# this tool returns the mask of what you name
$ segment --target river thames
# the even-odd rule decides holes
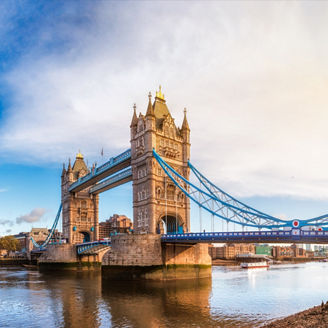
[[[212,279],[204,279],[197,281],[183,281],[164,283],[103,282],[99,273],[46,274],[14,267],[0,268],[0,327],[119,327],[258,327],[269,320],[285,316],[319,304],[328,299],[328,263],[313,263],[278,265],[265,269],[242,270],[237,267],[213,267]]]

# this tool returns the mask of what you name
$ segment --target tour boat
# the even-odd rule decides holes
[[[263,261],[259,262],[244,262],[240,264],[241,268],[247,269],[258,268],[265,268],[269,267],[269,264],[267,262]]]

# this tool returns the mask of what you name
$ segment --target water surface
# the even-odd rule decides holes
[[[212,279],[204,279],[197,281],[182,281],[166,283],[107,282],[102,280],[100,273],[45,274],[20,268],[0,268],[0,327],[78,327],[143,327],[257,327],[269,320],[291,314],[319,304],[328,299],[328,263],[305,263],[306,264],[272,266],[269,270],[263,269],[242,270],[237,267],[213,267]]]

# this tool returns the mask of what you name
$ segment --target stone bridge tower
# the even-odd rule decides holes
[[[76,193],[69,192],[69,186],[78,179],[89,173],[89,171],[84,161],[82,154],[78,153],[72,168],[69,160],[67,171],[64,166],[63,169],[61,179],[61,195],[63,208],[62,213],[62,221],[64,238],[68,239],[68,242],[73,244],[97,240],[98,238],[98,212],[99,196],[95,195],[89,194],[90,187]]]
[[[137,118],[135,105],[132,121],[130,126],[131,132],[131,162],[133,177],[133,204],[134,230],[138,233],[189,232],[190,230],[190,204],[189,200],[170,180],[157,162],[152,153],[153,148],[166,162],[187,179],[189,179],[189,175],[188,160],[190,156],[190,132],[185,109],[183,122],[181,128],[177,127],[173,118],[170,113],[160,86],[153,103],[149,92],[149,98],[148,107],[145,115],[140,114]]]

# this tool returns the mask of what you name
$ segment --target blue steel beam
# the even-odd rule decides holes
[[[289,231],[259,231],[237,232],[224,232],[202,233],[169,234],[162,235],[161,240],[164,243],[185,243],[189,244],[202,243],[300,243],[323,244],[328,244],[328,231],[303,231],[299,229],[293,229]]]
[[[169,165],[153,150],[153,155],[164,171],[175,185],[189,198],[198,205],[210,213],[219,218],[229,222],[248,227],[259,228],[265,228],[269,229],[290,226],[292,226],[292,221],[287,221],[276,218],[276,219],[269,218],[265,215],[258,214],[231,204],[230,204],[199,188],[182,176]],[[213,207],[211,209],[211,202]]]
[[[62,208],[62,204],[60,204],[58,211],[56,216],[52,227],[46,239],[42,245],[40,245],[35,241],[33,237],[31,237],[32,244],[36,247],[39,248],[43,248],[48,245],[49,241],[50,243],[51,238],[53,235],[56,228],[57,227],[61,212]]]
[[[97,194],[113,188],[133,180],[132,179],[132,171],[131,167],[119,173],[118,173],[99,183],[90,188],[89,193],[93,194]]]
[[[154,156],[164,171],[178,188],[188,197],[199,206],[215,216],[228,222],[235,223],[244,227],[264,228],[269,229],[285,227],[295,228],[299,228],[307,226],[314,226],[326,229],[328,225],[328,214],[306,220],[283,220],[269,215],[255,209],[237,200],[217,187],[202,175],[189,162],[189,166],[200,182],[201,186],[205,187],[205,191],[199,188],[186,179],[177,172],[169,165],[153,150]]]
[[[95,184],[101,180],[121,170],[130,166],[131,164],[131,149],[126,150],[126,151],[115,157],[113,157],[108,161],[85,176],[79,179],[70,186],[69,189],[70,192],[77,192]]]

